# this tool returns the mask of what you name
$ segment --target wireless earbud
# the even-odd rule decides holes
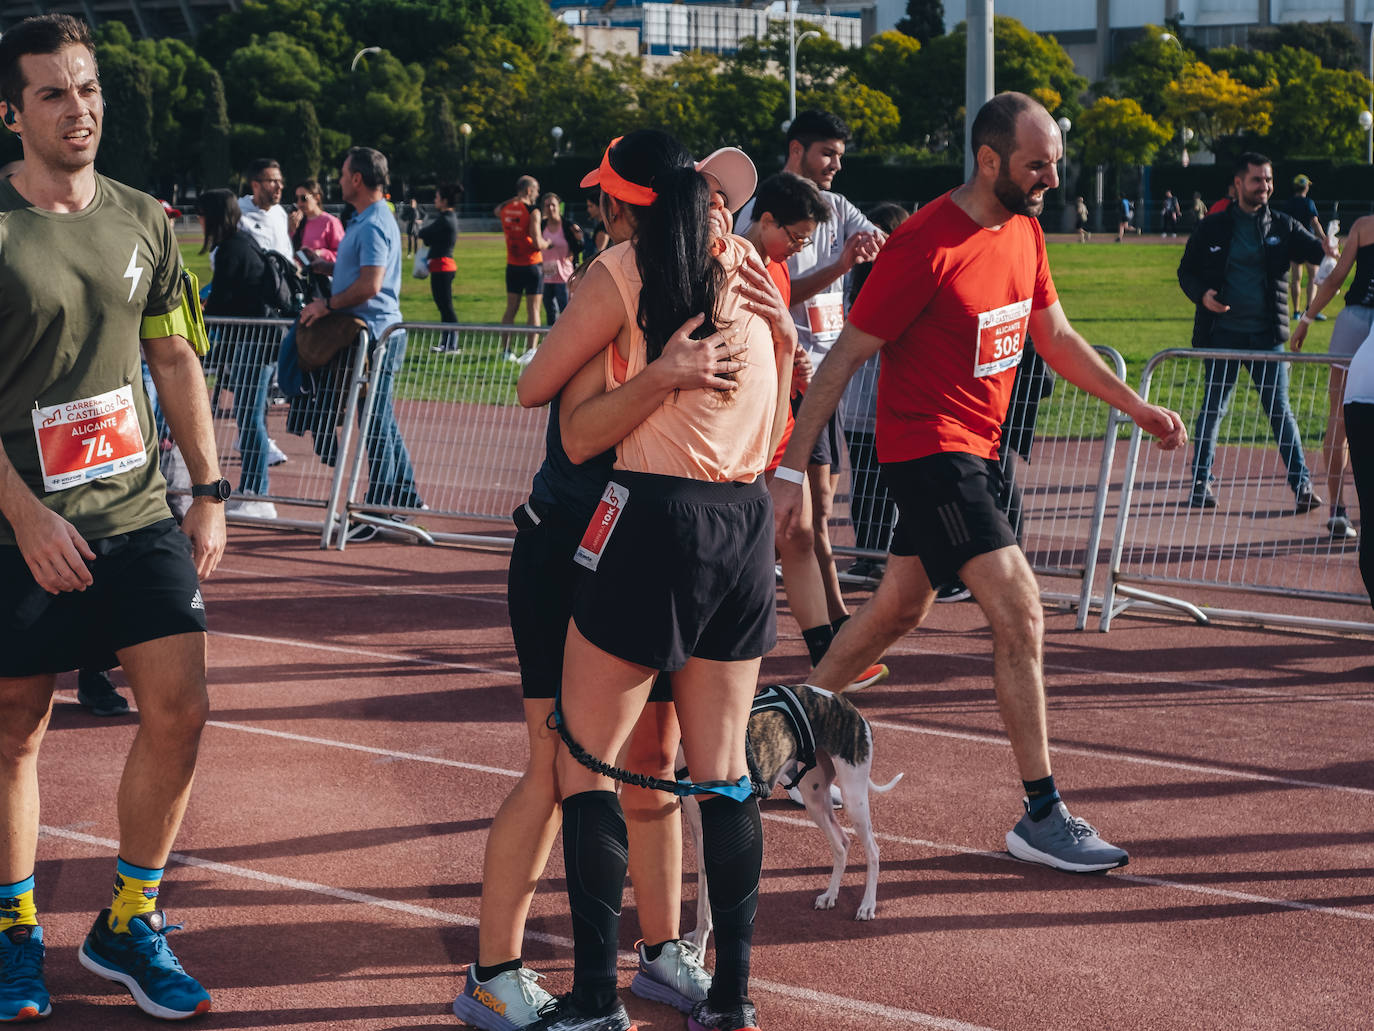
[[[4,120],[7,125],[13,125],[15,121],[15,114],[13,109],[7,109]]]

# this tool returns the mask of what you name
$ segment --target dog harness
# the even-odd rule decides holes
[[[793,735],[797,739],[796,773],[785,786],[788,790],[796,788],[805,775],[817,765],[815,735],[809,718],[801,706],[794,690],[784,685],[772,685],[759,692],[755,697],[751,707],[751,715],[768,711],[777,711],[783,715]]]

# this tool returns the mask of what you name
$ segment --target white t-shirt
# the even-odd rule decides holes
[[[283,206],[275,205],[265,211],[257,207],[250,194],[240,198],[241,224],[264,250],[275,250],[287,259],[292,260],[293,249],[291,243],[287,213]]]
[[[1344,403],[1357,403],[1374,404],[1374,346],[1366,340],[1358,349],[1352,359],[1348,371],[1344,399]]]
[[[819,191],[831,209],[832,217],[829,222],[818,224],[808,246],[788,259],[788,266],[793,282],[818,267],[827,266],[838,260],[848,239],[862,231],[876,232],[876,227],[844,196],[828,191]],[[845,284],[848,276],[842,276],[816,295],[791,307],[790,311],[796,325],[799,340],[818,368],[838,336],[847,310]],[[753,200],[737,214],[735,233],[743,235],[752,223]]]

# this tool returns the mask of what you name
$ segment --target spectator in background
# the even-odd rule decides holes
[[[551,192],[543,195],[539,202],[544,234],[549,246],[543,253],[543,306],[548,325],[552,326],[568,303],[568,282],[582,252],[583,230],[570,218],[563,218],[561,197]]]
[[[364,322],[374,341],[380,340],[389,326],[402,321],[400,305],[402,245],[398,225],[384,196],[389,170],[385,156],[370,147],[351,147],[340,169],[340,188],[344,201],[355,208],[333,267],[333,297],[314,300],[301,311],[300,325],[307,326],[334,311],[346,311]],[[372,411],[363,432],[368,461],[367,505],[383,508],[421,509],[423,504],[415,484],[413,466],[394,414],[392,395],[395,377],[404,360],[407,339],[403,330],[391,335],[383,359],[374,358]],[[378,534],[378,526],[361,522],[348,534],[351,542],[371,540]]]
[[[269,388],[277,357],[276,335],[250,330],[228,335],[227,369],[242,465],[238,488],[239,498],[229,504],[227,512],[260,518],[277,518],[274,504],[257,498],[270,492],[268,468],[271,463],[266,418]],[[213,278],[205,311],[210,317],[261,317],[266,314],[264,297],[265,259],[261,246],[249,231],[243,231],[239,203],[230,189],[212,189],[200,194],[198,215],[203,231],[202,253],[209,253]]]
[[[419,239],[418,230],[422,220],[422,215],[416,198],[412,195],[403,204],[398,213],[399,218],[405,235],[405,256],[413,255],[418,247]]]
[[[896,515],[895,506],[881,482],[875,442],[875,431],[879,356],[873,355],[848,384],[842,401],[843,427],[851,461],[851,512],[856,548],[886,553]],[[896,203],[884,202],[869,210],[868,217],[871,222],[890,236],[909,216],[906,209]],[[883,560],[861,557],[847,569],[848,575],[876,581],[882,576]],[[872,268],[871,263],[856,267],[851,277],[850,304],[855,303]]]
[[[1192,199],[1191,212],[1191,220],[1192,228],[1195,229],[1208,214],[1208,208],[1199,191],[1194,191]]]
[[[1225,195],[1210,206],[1207,210],[1206,214],[1210,215],[1223,211],[1236,200],[1236,188],[1234,182],[1228,184]]]
[[[1166,238],[1171,236],[1176,237],[1178,226],[1182,213],[1178,199],[1167,189],[1164,194],[1161,211],[1162,225],[1161,237]]]
[[[1326,235],[1313,200],[1308,195],[1312,182],[1306,174],[1299,174],[1292,181],[1293,191],[1283,208],[1297,223],[1325,243]],[[1290,311],[1312,312],[1318,264],[1295,262],[1290,264],[1289,283]],[[1318,310],[1313,314],[1316,320],[1325,322],[1326,316]],[[1304,302],[1300,309],[1298,302],[1300,292],[1304,294]],[[1305,288],[1303,282],[1304,269],[1306,274]]]
[[[1133,203],[1123,195],[1119,195],[1117,204],[1118,212],[1118,228],[1115,242],[1122,242],[1126,232],[1140,233],[1139,228],[1133,225],[1134,209]]]
[[[507,256],[506,273],[507,306],[501,320],[501,325],[513,325],[521,299],[525,300],[528,324],[532,327],[539,327],[539,303],[542,296],[542,253],[550,247],[542,232],[542,217],[536,202],[539,195],[539,183],[534,177],[526,175],[518,178],[516,195],[496,208],[495,215],[500,221],[505,238]],[[513,335],[507,338],[506,360],[517,361]],[[538,339],[532,334],[528,342],[531,356]]]
[[[450,183],[438,185],[434,200],[434,213],[418,230],[418,237],[428,248],[428,267],[431,293],[442,322],[453,324],[458,322],[453,305],[452,290],[456,272],[454,253],[459,228],[455,208],[462,191],[462,186]],[[431,349],[436,353],[458,354],[460,350],[455,333],[445,333],[439,344]]]
[[[594,192],[587,195],[586,202],[586,209],[589,221],[584,229],[584,247],[582,261],[585,264],[610,245],[611,240],[604,224],[601,210],[599,193]]]
[[[1178,269],[1178,280],[1185,295],[1197,306],[1191,346],[1219,350],[1281,352],[1289,336],[1287,276],[1289,261],[1320,263],[1324,244],[1285,213],[1269,208],[1273,185],[1272,165],[1267,157],[1249,151],[1237,158],[1232,185],[1237,200],[1225,210],[1208,216],[1189,239]],[[1205,395],[1196,423],[1191,495],[1186,503],[1195,508],[1216,508],[1211,473],[1220,421],[1228,408],[1241,364],[1247,367],[1286,467],[1289,487],[1295,492],[1297,513],[1305,513],[1323,504],[1312,487],[1299,432],[1289,404],[1288,363],[1217,359],[1204,361]]]
[[[1091,238],[1091,233],[1088,229],[1089,221],[1089,211],[1085,199],[1080,195],[1076,200],[1075,212],[1076,216],[1076,229],[1080,243],[1087,243]]]
[[[289,261],[294,261],[287,213],[281,202],[284,186],[284,181],[279,162],[270,158],[259,158],[250,163],[245,174],[251,191],[238,199],[241,227],[254,238],[262,249],[276,251]]]
[[[298,251],[305,250],[311,261],[312,268],[316,260],[332,263],[336,257],[338,247],[344,235],[344,228],[342,222],[324,209],[322,188],[314,178],[302,181],[294,190],[295,208],[288,218],[293,248]]]

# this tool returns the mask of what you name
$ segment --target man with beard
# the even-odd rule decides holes
[[[1267,157],[1250,151],[1237,157],[1233,178],[1234,204],[1204,219],[1189,239],[1177,273],[1182,292],[1196,305],[1192,347],[1220,350],[1281,352],[1290,335],[1288,275],[1290,264],[1318,264],[1335,243],[1325,244],[1289,215],[1269,208],[1273,187],[1272,165]],[[1246,367],[1268,420],[1296,500],[1295,512],[1306,513],[1324,503],[1313,489],[1299,431],[1289,403],[1288,363],[1228,359],[1204,361],[1205,394],[1196,425],[1191,491],[1186,503],[1195,508],[1215,509],[1212,468],[1220,422],[1227,409],[1242,365]]]
[[[1127,413],[1166,450],[1185,444],[1187,434],[1178,414],[1146,403],[1108,368],[1068,322],[1057,299],[1036,214],[1055,185],[1062,144],[1057,125],[1037,100],[1009,91],[984,104],[972,126],[975,171],[969,182],[923,207],[889,238],[851,312],[848,323],[808,391],[772,489],[779,535],[789,533],[797,523],[800,469],[853,372],[881,348],[876,443],[886,485],[899,510],[885,573],[872,599],[843,626],[809,683],[837,692],[928,614],[935,596],[933,586],[961,578],[984,611],[993,634],[993,686],[1025,789],[1025,814],[1005,839],[1016,857],[1073,872],[1103,871],[1126,864],[1127,852],[1107,843],[1084,820],[1070,816],[1055,787],[1050,765],[1042,665],[1043,614],[1036,580],[998,501],[1003,479],[998,463],[999,439],[1024,341],[1032,334],[1041,357],[1064,378]]]

